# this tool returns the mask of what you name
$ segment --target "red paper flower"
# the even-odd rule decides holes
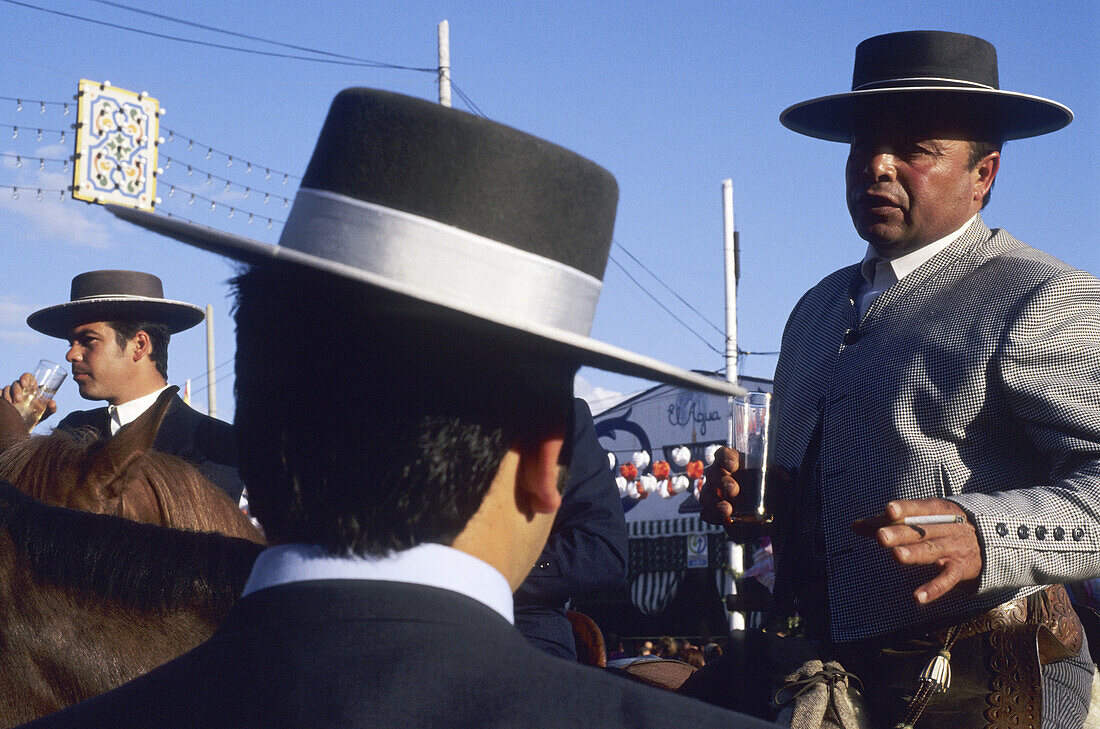
[[[629,482],[637,479],[638,473],[636,466],[632,463],[626,463],[621,465],[619,469],[620,475],[624,477]]]
[[[686,473],[691,479],[695,480],[703,478],[705,469],[703,462],[700,460],[695,460],[688,463],[686,469]]]
[[[652,471],[653,476],[659,481],[667,479],[670,474],[670,465],[667,461],[661,460],[653,464]]]

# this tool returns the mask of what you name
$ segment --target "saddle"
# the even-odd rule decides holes
[[[1055,585],[1029,596],[1008,602],[958,624],[912,636],[903,636],[891,640],[832,645],[827,651],[862,680],[866,690],[864,699],[871,712],[883,722],[909,727],[957,727],[995,729],[1039,729],[1041,722],[1041,666],[1078,655],[1082,646],[1083,626],[1063,586]],[[939,653],[949,653],[950,685],[946,692],[933,685],[922,690],[918,679]]]

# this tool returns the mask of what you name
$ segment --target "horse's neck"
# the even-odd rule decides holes
[[[0,634],[5,637],[0,643],[0,726],[13,726],[107,691],[142,674],[205,641],[216,627],[215,622],[191,610],[146,611],[37,579],[20,556],[7,532],[0,535]]]

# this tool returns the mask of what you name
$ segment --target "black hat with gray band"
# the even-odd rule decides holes
[[[111,321],[153,322],[165,325],[171,335],[197,325],[205,316],[203,309],[193,304],[164,298],[162,282],[157,276],[143,272],[120,270],[99,270],[79,274],[72,279],[70,301],[45,308],[28,315],[27,322],[30,327],[49,336],[66,339],[73,327],[90,322]]]
[[[1073,114],[1066,106],[1046,98],[1000,89],[996,50],[992,44],[974,36],[942,31],[906,31],[874,36],[856,46],[852,91],[813,99],[786,108],[780,115],[781,123],[795,132],[830,141],[848,142],[861,125],[885,117],[910,120],[945,121],[1004,141],[1035,136],[1059,130],[1072,122]]]
[[[604,169],[572,152],[509,127],[424,100],[379,90],[347,89],[335,98],[277,246],[273,246],[163,215],[114,206],[108,208],[119,217],[190,244],[249,263],[275,260],[316,269],[498,326],[512,336],[582,365],[722,394],[744,392],[740,387],[590,339],[589,334],[610,248],[618,190],[614,178]]]

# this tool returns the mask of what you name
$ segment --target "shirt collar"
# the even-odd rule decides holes
[[[976,213],[958,229],[942,238],[896,258],[882,258],[869,244],[861,265],[861,272],[867,283],[877,288],[886,288],[875,285],[879,276],[892,274],[894,282],[899,281],[946,248],[964,233],[974,221],[978,214]]]
[[[123,426],[135,420],[155,403],[158,397],[169,385],[165,386],[144,396],[116,405],[107,406],[110,418],[111,432],[112,436]]]
[[[512,590],[503,575],[487,563],[462,551],[438,544],[424,544],[383,557],[335,556],[318,545],[300,544],[286,544],[267,548],[258,556],[243,592],[243,596],[271,586],[303,581],[334,579],[378,580],[431,586],[463,594],[493,609],[510,623],[514,623]]]

